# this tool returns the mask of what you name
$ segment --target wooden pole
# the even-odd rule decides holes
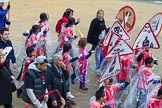
[[[10,10],[9,8],[8,15],[8,21],[10,21]],[[8,25],[8,29],[10,29],[10,25]],[[10,1],[9,0],[8,5],[10,5]]]

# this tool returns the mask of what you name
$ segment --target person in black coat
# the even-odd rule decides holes
[[[11,71],[6,68],[5,57],[5,55],[2,49],[0,49],[0,105],[4,105],[5,108],[12,108],[12,80],[16,79],[15,78],[11,72]]]
[[[62,55],[58,54],[54,54],[52,61],[53,62],[49,65],[51,66],[48,66],[46,75],[47,83],[47,87],[48,91],[54,90],[58,90],[61,95],[61,97],[56,93],[54,93],[50,95],[49,96],[49,100],[47,104],[48,104],[48,108],[59,108],[63,106],[64,106],[64,102],[66,99],[66,86],[65,73],[68,73],[64,70],[65,66],[63,64],[63,60]]]
[[[96,19],[95,17],[91,22],[88,33],[87,39],[88,43],[92,44],[92,50],[95,50],[96,49],[95,53],[96,69],[99,69],[100,65],[100,56],[99,58],[100,52],[100,47],[99,49],[98,45],[100,41],[99,36],[102,32],[103,31],[105,30],[106,33],[108,31],[105,24],[104,15],[104,11],[101,9],[97,11]]]
[[[9,29],[5,27],[1,29],[0,30],[0,49],[5,49],[7,47],[12,47],[12,49],[8,55],[6,59],[7,67],[8,68],[10,68],[10,59],[12,61],[14,69],[16,69],[17,65],[16,64],[16,58],[14,54],[14,50],[12,44],[12,43],[9,39]]]

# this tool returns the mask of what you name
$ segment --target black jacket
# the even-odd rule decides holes
[[[87,39],[88,43],[93,44],[91,45],[97,46],[97,44],[98,44],[100,40],[99,41],[99,36],[103,30],[106,30],[105,22],[103,19],[102,21],[97,18],[94,18],[91,22],[88,33]]]
[[[8,104],[12,104],[12,86],[11,81],[12,81],[10,77],[12,75],[11,71],[7,69],[5,65],[0,65],[0,105]]]
[[[39,101],[40,102],[41,102],[45,99],[42,97],[40,97],[46,93],[46,86],[45,79],[46,81],[45,76],[45,72],[42,72],[37,69],[35,64],[33,63],[31,63],[28,68],[28,70],[26,74],[25,75],[24,88],[21,98],[27,103],[29,103],[34,100],[31,100],[33,96],[31,96],[27,95],[27,90],[31,89],[33,91],[34,95]]]
[[[13,43],[9,40],[8,40],[5,42],[0,39],[0,49],[5,49],[7,47],[12,47],[12,49],[10,53],[8,55],[6,59],[6,62],[9,63],[10,63],[10,59],[12,62],[12,63],[16,63],[16,59],[14,54],[14,50],[12,44]]]
[[[56,65],[51,64],[51,66],[48,66],[46,75],[47,87],[48,91],[53,90],[58,90],[63,98],[66,100],[66,83],[65,78],[63,72],[64,74],[64,70],[61,68],[60,67],[61,71],[58,69]],[[56,108],[60,108],[61,104],[59,95],[56,93],[52,94],[49,96],[48,108],[49,106],[49,108],[53,108],[51,102],[52,104],[52,101],[56,100],[58,105]]]

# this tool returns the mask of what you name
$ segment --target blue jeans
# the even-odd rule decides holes
[[[95,59],[96,65],[96,69],[99,68],[100,68],[100,49],[98,45],[95,49]]]
[[[68,93],[70,90],[70,79],[71,81],[70,73],[67,81],[66,79],[66,87]]]
[[[139,100],[137,103],[137,104],[136,108],[144,108],[145,105],[148,92],[148,90],[147,89],[139,88],[138,88],[137,92],[137,96]]]

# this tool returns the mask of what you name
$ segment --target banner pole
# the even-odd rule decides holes
[[[9,8],[8,15],[8,21],[10,21],[10,10]],[[8,29],[10,29],[10,25],[8,25]],[[9,0],[8,5],[10,5],[10,1]]]

